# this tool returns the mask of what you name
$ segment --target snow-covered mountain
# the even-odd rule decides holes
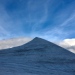
[[[1,50],[0,53],[0,75],[75,75],[75,54],[74,54],[63,48],[59,46],[58,46],[55,44],[40,38],[37,37],[35,38],[31,41],[26,44],[25,44],[21,46],[16,47],[4,50]]]

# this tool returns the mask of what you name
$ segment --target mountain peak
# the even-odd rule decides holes
[[[43,38],[37,37],[36,37],[32,40],[39,40]]]
[[[48,46],[46,47],[51,46],[55,45],[51,42],[41,38],[37,37],[34,38],[34,39],[27,43],[28,44],[22,45],[25,47],[32,48],[30,47],[34,48],[39,47],[37,48]]]
[[[10,75],[13,75],[13,71],[14,73],[14,75],[23,75],[23,74],[28,75],[35,75],[33,74],[40,75],[59,75],[57,74],[62,75],[74,75],[75,69],[75,60],[74,62],[75,58],[75,54],[72,53],[68,51],[67,50],[60,47],[52,43],[40,38],[36,37],[33,40],[28,43],[18,47],[13,48],[6,50],[4,50],[0,51],[0,75],[9,75],[10,72]],[[5,63],[4,64],[4,65],[1,64]]]
[[[33,43],[37,44],[35,43],[44,44],[50,43],[50,42],[46,40],[39,37],[35,37],[31,42],[35,42]]]
[[[34,40],[39,41],[48,42],[50,42],[44,39],[39,37],[35,37],[32,41],[36,41]]]

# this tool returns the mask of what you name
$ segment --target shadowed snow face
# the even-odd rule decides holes
[[[28,43],[19,47],[9,49],[2,51],[0,51],[0,75],[74,75],[75,71],[75,54],[72,53],[63,48],[56,45],[43,39],[39,38],[36,38],[34,39]]]

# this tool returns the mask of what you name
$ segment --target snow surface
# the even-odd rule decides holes
[[[31,41],[28,43],[21,46],[16,47],[4,50],[1,50],[0,53],[0,75],[75,75],[75,54],[74,54],[63,48],[54,44],[43,39],[39,38],[35,37],[37,38],[35,38]]]

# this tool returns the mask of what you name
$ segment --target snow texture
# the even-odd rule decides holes
[[[56,45],[57,44],[52,43],[40,38],[37,37],[35,38],[31,41],[28,43],[21,46],[16,47],[4,50],[1,50],[0,53],[0,75],[75,75],[75,54],[72,53],[65,49],[61,47]]]

